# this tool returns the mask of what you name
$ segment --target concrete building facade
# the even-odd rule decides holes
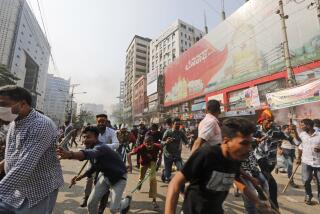
[[[148,107],[150,115],[150,121],[159,121],[159,112],[163,111],[164,86],[163,73],[164,75],[165,68],[194,44],[202,38],[205,34],[204,32],[189,24],[183,21],[178,19],[164,31],[160,35],[158,38],[152,40],[150,44],[150,68],[147,75],[147,83],[148,81],[147,89],[148,101],[149,99]]]
[[[162,74],[167,65],[174,61],[178,57],[185,51],[198,41],[204,36],[204,32],[189,24],[185,22],[178,19],[164,31],[160,35],[159,37],[151,41],[150,46],[150,71],[155,71],[158,75]]]
[[[147,76],[143,75],[135,82],[134,87],[133,106],[133,114],[134,122],[137,123],[141,117],[142,119],[143,113],[145,113],[148,106],[147,97],[147,86],[146,77]]]
[[[52,74],[48,74],[47,79],[45,96],[45,100],[44,113],[53,120],[56,124],[57,125],[62,125],[66,118],[67,105],[69,102],[70,97],[69,93],[70,87],[70,79],[68,80],[64,79],[60,77],[57,77]]]
[[[150,46],[151,39],[142,37],[137,35],[135,35],[130,44],[126,52],[126,62],[125,75],[125,79],[124,84],[125,82],[124,103],[124,118],[129,121],[132,121],[133,117],[132,111],[132,107],[134,91],[134,83],[142,76],[146,75],[149,69],[149,62]]]
[[[29,90],[33,96],[33,106],[40,110],[44,111],[44,98],[46,90],[46,82],[50,53],[50,46],[47,39],[37,21],[29,6],[25,0],[0,0],[0,63],[6,65],[10,71],[12,73],[17,76],[20,80],[17,81],[17,85],[21,86]]]

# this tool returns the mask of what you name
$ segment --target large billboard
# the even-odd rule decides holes
[[[184,53],[166,68],[165,73],[165,106],[169,106],[201,96],[207,93],[245,82],[281,71],[285,68],[282,45],[283,43],[283,35],[280,16],[276,13],[279,8],[278,0],[251,0],[244,5],[214,29],[207,35]],[[315,9],[311,10],[307,7],[313,0],[308,0],[298,3],[291,1],[284,1],[284,7],[285,13],[290,18],[286,20],[290,51],[293,66],[302,65],[320,59],[320,36],[319,23]]]

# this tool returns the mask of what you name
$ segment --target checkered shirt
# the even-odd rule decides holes
[[[63,179],[61,166],[56,154],[55,148],[57,135],[56,128],[52,121],[50,119],[34,110],[32,110],[26,118],[11,123],[8,131],[7,140],[7,145],[5,155],[5,169],[6,175],[0,182],[0,200],[16,208],[19,208],[26,198],[28,201],[28,207],[33,207],[55,190],[63,185]]]

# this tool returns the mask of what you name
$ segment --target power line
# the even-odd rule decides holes
[[[41,17],[42,24],[46,38],[48,39],[47,33],[43,18],[41,8],[39,2],[39,0],[37,0],[38,9],[40,14],[40,19]]]
[[[48,30],[47,32],[46,27],[43,16],[42,13],[43,15],[41,8],[39,1],[40,0],[37,0],[37,4],[40,15],[41,20],[44,32],[47,39],[49,42],[48,32],[47,34]],[[50,50],[50,59],[51,57],[53,67],[55,71],[59,74],[59,70],[55,62],[52,52],[52,50]]]

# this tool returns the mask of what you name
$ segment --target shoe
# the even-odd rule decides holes
[[[159,206],[156,201],[152,201],[152,205],[154,210],[160,209],[159,208]]]
[[[81,203],[80,207],[87,207],[88,196],[87,198],[86,196],[83,200],[82,205]]]
[[[291,181],[290,184],[291,187],[295,188],[299,188],[299,185],[295,184],[294,181]]]
[[[165,177],[164,170],[164,169],[162,170],[161,179],[164,184],[166,179]]]
[[[309,196],[305,196],[305,204],[309,205],[313,204],[311,202],[311,197]]]
[[[121,210],[120,213],[121,214],[125,214],[129,211],[131,202],[132,200],[132,196],[125,196],[127,197],[123,200],[126,200],[127,205],[126,206],[126,207]]]

